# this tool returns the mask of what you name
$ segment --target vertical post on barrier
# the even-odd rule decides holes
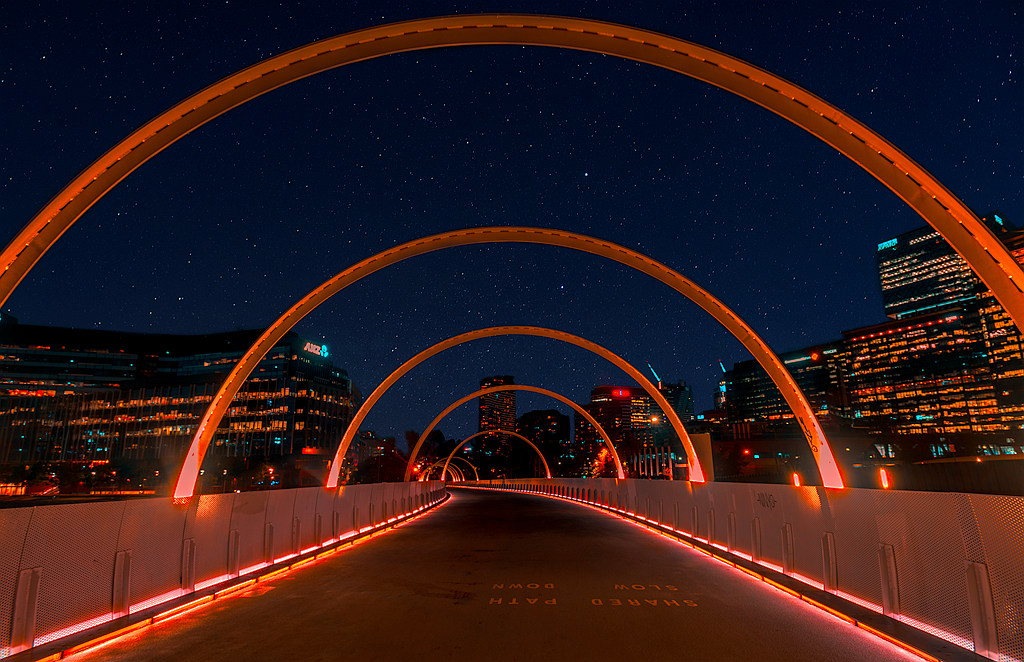
[[[999,659],[999,651],[995,616],[987,566],[982,563],[967,561],[967,580],[969,603],[975,649],[975,653],[985,656],[991,659]]]
[[[735,512],[730,512],[728,519],[727,530],[727,548],[729,552],[734,551],[736,544],[736,516]]]
[[[897,571],[893,545],[880,543],[878,549],[878,558],[882,592],[882,599],[883,615],[892,616],[900,614],[900,607]]]
[[[230,529],[228,539],[228,548],[227,553],[228,557],[227,568],[227,573],[232,577],[237,577],[240,573],[240,535],[238,529]]]
[[[825,532],[822,537],[823,586],[826,591],[835,592],[838,588],[834,533],[830,532]]]
[[[787,522],[783,524],[782,536],[783,573],[789,575],[795,570],[794,548],[794,544],[792,524]]]
[[[181,560],[181,589],[186,593],[195,591],[196,542],[193,538],[183,540]]]
[[[15,595],[11,634],[9,646],[12,655],[32,647],[34,643],[38,596],[42,567],[21,570],[18,575]]]
[[[115,558],[112,589],[111,613],[113,618],[117,618],[128,615],[130,602],[131,550],[117,551]]]
[[[759,518],[754,517],[751,523],[751,557],[754,562],[760,562],[762,554],[761,527]]]
[[[264,549],[264,563],[271,564],[274,560],[274,525],[269,522],[265,524]]]

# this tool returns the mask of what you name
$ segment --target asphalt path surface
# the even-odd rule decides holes
[[[694,660],[781,661],[804,660],[853,661],[920,660],[910,654],[702,554],[628,522],[581,505],[534,495],[456,489],[447,504],[386,534],[129,637],[70,659],[83,660],[418,660]]]

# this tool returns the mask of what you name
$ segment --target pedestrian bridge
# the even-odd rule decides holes
[[[1024,659],[1024,577],[1020,553],[1024,539],[1024,500],[1019,497],[772,485],[602,479],[532,479],[454,484],[416,482],[203,495],[184,504],[161,498],[0,509],[0,655],[20,659],[322,659],[477,658],[514,660],[642,657],[647,659],[1012,660]]]

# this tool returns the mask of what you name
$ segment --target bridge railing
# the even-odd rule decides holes
[[[667,527],[938,636],[995,660],[1024,660],[1024,498],[996,495],[860,489],[833,489],[781,485],[602,479],[534,479],[506,481],[482,481],[476,485],[550,494],[603,506]]]
[[[0,510],[0,658],[46,643],[205,589],[211,589],[290,558],[335,544],[436,503],[444,494],[443,482],[348,485],[330,491],[320,487],[197,496],[185,507],[165,498],[50,505]]]

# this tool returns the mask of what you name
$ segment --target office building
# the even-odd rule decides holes
[[[211,399],[227,374],[262,331],[252,330],[194,336],[130,333],[23,325],[7,315],[0,323],[0,464],[20,463],[105,462],[120,459],[175,465],[181,460]],[[326,465],[353,414],[360,397],[345,372],[332,364],[326,346],[289,333],[269,352],[234,399],[211,444],[207,457],[240,458],[303,458],[303,464]]]
[[[842,345],[839,341],[778,354],[779,358],[793,376],[819,418],[825,418],[834,412],[840,416],[845,404],[843,378],[840,361]],[[787,422],[795,420],[793,414],[778,388],[758,362],[752,359],[734,364],[733,369],[726,373],[725,380],[724,402],[730,422],[737,423],[760,421]]]
[[[901,319],[930,312],[966,301],[973,301],[984,292],[984,287],[966,262],[962,259],[939,233],[929,225],[904,233],[877,245],[876,257],[885,314],[894,319]],[[982,219],[990,229],[1006,242],[1013,234],[999,214],[992,213]]]
[[[479,421],[478,432],[490,430],[515,430],[516,418],[516,391],[499,391],[481,396],[478,403],[479,411]],[[506,375],[485,378],[480,381],[480,389],[514,384],[514,377]]]
[[[593,388],[589,403],[582,405],[607,432],[621,458],[652,444],[654,440],[654,431],[652,427],[652,417],[660,420],[663,414],[647,393],[639,387],[607,386]],[[577,415],[575,426],[576,443],[588,457],[597,455],[603,442],[593,427],[581,416]]]

